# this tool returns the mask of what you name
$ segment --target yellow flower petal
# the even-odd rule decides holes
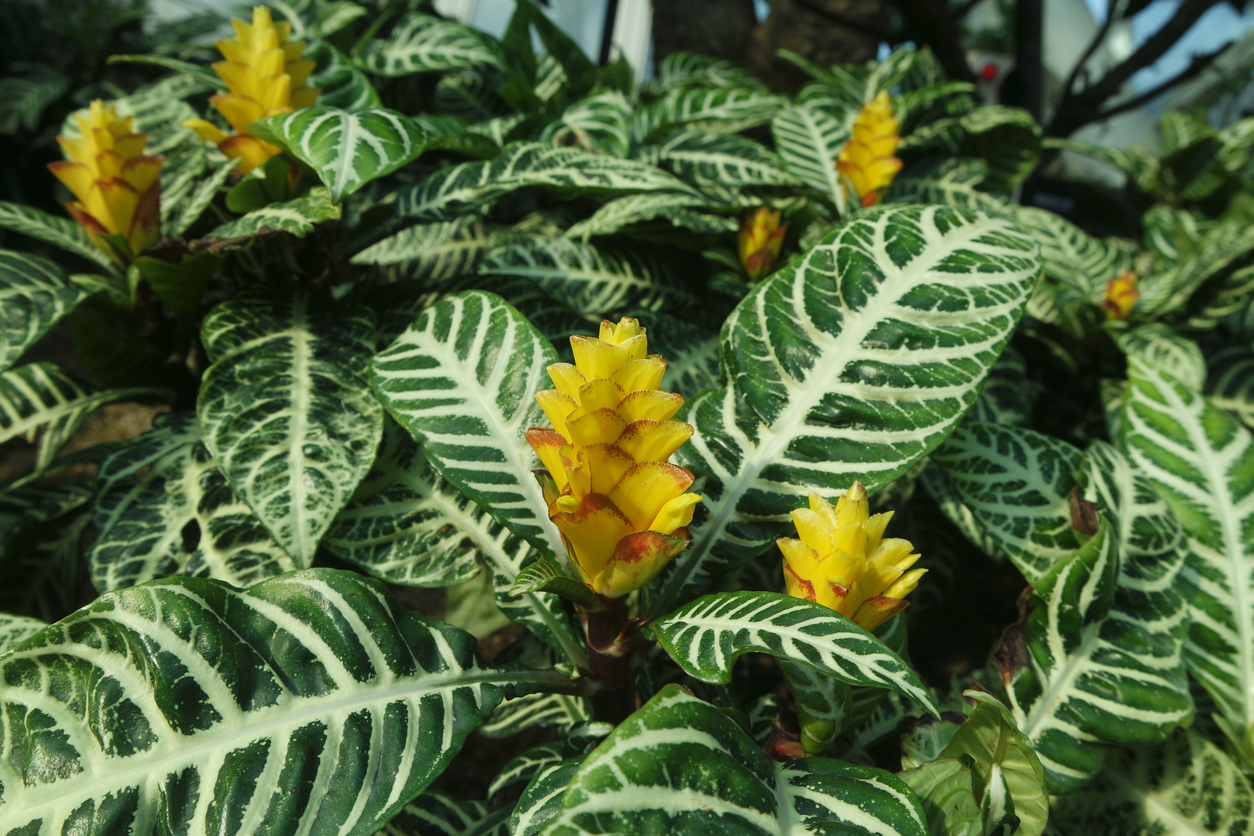
[[[683,468],[666,462],[656,461],[643,461],[632,466],[624,474],[608,495],[610,499],[630,520],[634,531],[653,530],[668,534],[691,521],[691,517],[663,531],[652,525],[662,509],[691,486],[694,476]]]
[[[629,426],[613,409],[601,409],[585,415],[575,420],[566,420],[565,425],[576,448],[583,448],[594,444],[615,443]],[[619,441],[619,446],[636,461],[641,461],[651,457],[635,455],[631,449]]]
[[[653,522],[649,525],[649,529],[658,533],[667,534],[675,533],[686,528],[691,522],[697,505],[704,500],[697,494],[685,493],[667,502],[659,511]]]
[[[656,355],[651,357],[630,361],[619,367],[610,378],[626,392],[630,392],[638,390],[652,390],[658,388],[666,369],[666,362]]]
[[[599,575],[612,555],[619,541],[633,531],[629,522],[607,497],[597,494],[590,494],[582,500],[573,511],[561,511],[550,518],[570,544],[573,552],[573,560],[587,583]]]
[[[665,461],[692,436],[694,430],[692,426],[682,422],[672,420],[659,422],[641,418],[627,426],[617,438],[618,445],[636,461]]]
[[[628,423],[642,419],[665,421],[673,417],[684,404],[684,399],[680,395],[655,389],[647,389],[630,392],[615,405],[616,410]],[[621,390],[615,384],[615,389]]]

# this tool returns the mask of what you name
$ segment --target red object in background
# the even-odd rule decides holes
[[[990,62],[984,65],[981,70],[981,76],[984,81],[992,81],[996,76],[998,71],[996,65]]]

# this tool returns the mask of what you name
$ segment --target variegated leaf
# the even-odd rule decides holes
[[[1121,750],[1111,755],[1096,780],[1080,790],[1056,798],[1051,810],[1051,823],[1059,832],[1103,836],[1249,836],[1254,833],[1254,793],[1248,779],[1223,751],[1193,731],[1176,735],[1159,747]]]
[[[699,232],[728,233],[737,231],[738,223],[734,218],[703,214],[694,210],[713,204],[713,200],[675,191],[629,195],[607,202],[590,217],[571,226],[566,232],[566,237],[587,241],[591,236],[611,234],[630,225],[661,218],[682,229]]]
[[[91,511],[98,535],[89,552],[93,584],[101,593],[126,588],[151,580],[177,575],[214,578],[242,588],[298,567],[226,481],[202,442],[195,414],[158,415],[153,430],[113,451],[102,463],[96,477],[96,500]]]
[[[332,201],[338,203],[370,181],[385,176],[418,157],[431,137],[417,121],[387,108],[352,111],[320,106],[303,108],[291,113],[278,115],[253,123],[248,130],[284,148],[294,156],[309,165],[330,191]]]
[[[1201,350],[1195,342],[1162,323],[1150,323],[1120,334],[1116,338],[1117,345],[1130,357],[1136,357],[1138,361],[1169,374],[1177,380],[1195,389],[1203,389],[1207,375],[1206,363]]]
[[[291,827],[366,836],[384,824],[438,775],[519,674],[483,667],[475,656],[473,638],[456,629],[405,611],[376,582],[348,572],[314,570],[278,577],[244,590],[206,579],[171,579],[113,592],[0,656],[0,701],[6,720],[0,727],[2,751],[40,753],[35,761],[0,760],[0,798],[5,834],[37,836],[66,833],[149,833],[164,828],[194,836],[219,832],[256,833]],[[46,688],[50,678],[64,685]]]
[[[787,514],[813,489],[834,497],[860,479],[872,493],[893,480],[942,442],[976,400],[984,378],[1011,334],[1040,268],[1034,244],[1005,222],[944,207],[886,207],[867,212],[823,239],[822,243],[754,288],[724,324],[721,334],[721,389],[708,391],[688,403],[683,414],[697,434],[677,453],[685,468],[706,476],[704,515],[695,522],[692,547],[668,569],[652,611],[661,616],[726,572],[765,550],[786,529]]]
[[[556,527],[548,521],[542,491],[531,470],[538,460],[523,436],[528,428],[545,424],[543,414],[533,396],[547,385],[546,368],[558,359],[550,343],[528,321],[500,297],[480,291],[470,291],[446,298],[427,310],[388,348],[374,359],[370,375],[374,390],[392,417],[419,440],[431,464],[443,476],[512,531],[524,537],[547,555],[565,555]]]
[[[318,39],[313,39],[307,43],[304,57],[317,63],[318,67],[308,78],[308,85],[319,89],[318,104],[324,107],[338,108],[351,112],[355,112],[382,107],[379,96],[365,74],[355,66],[345,54],[325,41]]]
[[[707,55],[680,50],[670,53],[658,63],[654,78],[642,85],[642,92],[651,96],[656,96],[674,87],[689,85],[712,87],[756,89],[766,93],[766,85],[750,71],[731,61]]]
[[[0,654],[4,654],[22,642],[39,632],[47,626],[45,622],[34,618],[6,613],[0,613]]]
[[[339,513],[322,544],[335,555],[390,583],[415,586],[446,586],[471,580],[478,572],[477,554],[492,572],[498,606],[514,620],[524,624],[573,663],[581,660],[580,635],[572,623],[569,606],[557,596],[528,594],[515,598],[508,595],[520,571],[541,556],[530,544],[507,529],[435,472],[409,433],[389,420],[385,425],[383,443],[371,469],[346,507]]]
[[[560,812],[564,794],[585,759],[581,756],[566,759],[543,768],[529,783],[523,792],[509,820],[509,831],[512,836],[537,836],[548,822]]]
[[[1248,430],[1206,400],[1201,394],[1153,368],[1133,360],[1129,367],[1129,386],[1124,406],[1125,442],[1130,457],[1172,508],[1187,534],[1187,551],[1180,586],[1192,619],[1183,653],[1191,673],[1205,686],[1222,712],[1224,725],[1245,766],[1254,765],[1254,602],[1249,595],[1254,586],[1254,440]]]
[[[563,237],[555,238],[501,233],[493,239],[479,267],[479,275],[513,276],[527,278],[580,313],[600,318],[632,308],[654,311],[667,308],[684,310],[696,304],[695,300],[683,287],[665,261],[633,248],[600,247]]]
[[[440,790],[429,790],[410,802],[380,830],[374,836],[508,836],[508,823],[512,810],[508,807],[490,811],[484,802],[462,800]]]
[[[607,91],[590,96],[568,107],[557,119],[546,126],[539,137],[539,141],[553,145],[579,148],[586,151],[607,154],[614,157],[627,158],[630,145],[630,126],[632,106],[620,91]]]
[[[1254,428],[1254,346],[1236,345],[1221,350],[1209,359],[1209,371],[1206,383],[1206,392],[1211,402],[1234,416],[1249,428]]]
[[[836,161],[850,133],[851,125],[837,119],[819,108],[799,105],[783,110],[776,114],[771,123],[776,149],[786,168],[808,186],[822,195],[843,215],[849,193],[836,168]]]
[[[96,246],[83,228],[72,220],[51,215],[32,207],[0,201],[0,228],[5,229],[43,241],[92,262],[110,273],[115,273],[117,268],[114,262],[103,250]]]
[[[807,666],[848,684],[885,688],[905,695],[932,713],[940,713],[928,691],[912,670],[881,641],[848,619],[817,603],[774,592],[746,591],[708,595],[654,622],[652,630],[669,655],[688,674],[704,682],[725,683],[731,681],[731,666],[746,652],[761,652]]]
[[[473,215],[442,223],[419,224],[408,228],[365,249],[352,258],[354,264],[404,264],[401,269],[404,279],[440,282],[475,273],[489,242],[489,233],[483,222]]]
[[[498,46],[482,33],[454,21],[416,12],[410,12],[398,22],[388,39],[369,42],[359,62],[366,71],[388,77],[406,76],[413,73],[439,71],[488,66],[504,67],[504,62]]]
[[[242,294],[216,306],[202,322],[202,339],[213,363],[203,377],[197,406],[203,440],[225,478],[299,566],[309,565],[324,534],[368,471],[381,436],[383,413],[367,386],[366,365],[375,345],[374,322],[370,311],[359,306],[321,302],[304,295],[287,296]]]
[[[519,188],[535,186],[551,189],[560,194],[599,197],[617,197],[627,194],[664,191],[688,194],[700,200],[700,195],[680,180],[654,166],[633,160],[619,159],[572,148],[555,147],[542,143],[524,141],[508,144],[492,161],[464,163],[435,172],[397,197],[396,206],[399,215],[420,220],[448,220],[489,203],[502,195]]]
[[[59,367],[44,361],[17,367],[0,373],[0,443],[20,437],[32,442],[38,439],[38,449],[34,469],[34,473],[41,473],[49,467],[60,449],[91,412],[105,404],[137,396],[153,394],[152,390],[137,388],[97,391],[77,381]]]
[[[903,782],[885,771],[822,758],[786,762],[770,761],[744,731],[720,711],[672,683],[622,724],[582,762],[563,798],[560,812],[540,831],[546,836],[570,836],[587,833],[665,833],[677,836],[731,832],[748,835],[862,832],[925,836],[923,812],[912,790]]]
[[[698,188],[715,187],[735,189],[764,186],[795,188],[801,184],[800,180],[785,170],[779,157],[758,142],[735,134],[694,131],[681,131],[670,135],[655,146],[650,147],[650,158],[686,182]]]
[[[978,158],[957,157],[940,160],[928,160],[910,166],[895,177],[884,195],[883,203],[933,203],[979,210],[997,214],[1007,210],[1007,202],[979,188],[989,177],[988,162]]]
[[[990,372],[983,390],[975,406],[969,415],[968,420],[1019,425],[1028,425],[1036,401],[1043,387],[1028,378],[1026,362],[1021,354],[1008,345]]]
[[[536,727],[556,729],[559,734],[566,734],[572,727],[591,720],[591,708],[585,698],[561,694],[541,694],[527,695],[505,700],[493,713],[481,729],[482,734],[495,738],[510,737],[526,729]]]
[[[1031,234],[1040,243],[1045,275],[1074,288],[1092,302],[1099,303],[1104,297],[1107,283],[1132,266],[1128,253],[1115,243],[1090,236],[1062,217],[1046,210],[1029,207],[1015,208],[1012,216],[1015,222]]]
[[[30,347],[87,295],[71,283],[68,277],[55,263],[37,256],[0,249],[0,372],[7,370]]]
[[[203,242],[211,245],[214,239],[231,239],[284,231],[300,238],[313,232],[316,224],[341,218],[341,207],[332,200],[330,190],[324,187],[316,187],[303,196],[286,202],[270,204],[213,229]]]
[[[639,142],[654,142],[672,131],[686,129],[711,132],[735,133],[769,122],[773,115],[788,104],[787,99],[756,87],[712,87],[679,85],[670,89],[658,100],[635,111],[632,124],[633,139]]]
[[[1007,554],[1030,583],[1042,577],[1056,562],[1069,556],[1080,545],[1072,528],[1069,499],[1081,461],[1080,451],[1067,443],[1030,430],[1006,425],[967,421],[930,457],[944,472],[947,481],[982,530],[1000,550]]]

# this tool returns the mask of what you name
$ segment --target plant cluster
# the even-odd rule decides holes
[[[1025,111],[977,104],[969,84],[948,81],[928,50],[898,49],[883,62],[822,68],[789,56],[814,79],[789,99],[729,62],[677,52],[639,87],[623,61],[597,67],[533,3],[522,1],[499,41],[407,2],[290,0],[259,8],[214,47],[119,57],[169,72],[121,96],[101,97],[65,120],[46,188],[60,181],[65,215],[0,201],[0,439],[26,463],[0,490],[0,835],[253,834],[889,833],[911,835],[1249,832],[1254,820],[1254,252],[1254,118],[1217,130],[1179,113],[1164,118],[1158,154],[1048,141]],[[1118,166],[1146,206],[1143,241],[1095,236],[1014,196],[1045,153],[1067,150]],[[949,669],[908,650],[911,616],[977,621],[956,590],[995,574],[1024,590],[975,664]],[[471,589],[474,629],[508,618],[514,642],[488,662],[470,632],[401,606],[404,587]],[[76,449],[67,443],[97,407],[127,399],[169,405],[139,437]],[[440,778],[474,735],[503,741],[475,797]],[[68,333],[81,374],[31,354]]]

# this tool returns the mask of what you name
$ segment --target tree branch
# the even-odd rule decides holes
[[[970,11],[983,0],[966,0],[961,5],[951,11],[950,16],[955,21],[962,21],[970,12]]]
[[[1106,18],[1093,37],[1085,51],[1073,67],[1062,88],[1064,98],[1072,94],[1075,82],[1085,66],[1106,38],[1112,25],[1116,18],[1116,13],[1118,5],[1118,0],[1109,0]]]
[[[1208,67],[1223,53],[1232,46],[1231,42],[1212,52],[1194,56],[1189,67],[1138,96],[1099,113],[1098,120],[1105,119],[1136,108],[1146,104],[1177,85],[1198,75]]]

